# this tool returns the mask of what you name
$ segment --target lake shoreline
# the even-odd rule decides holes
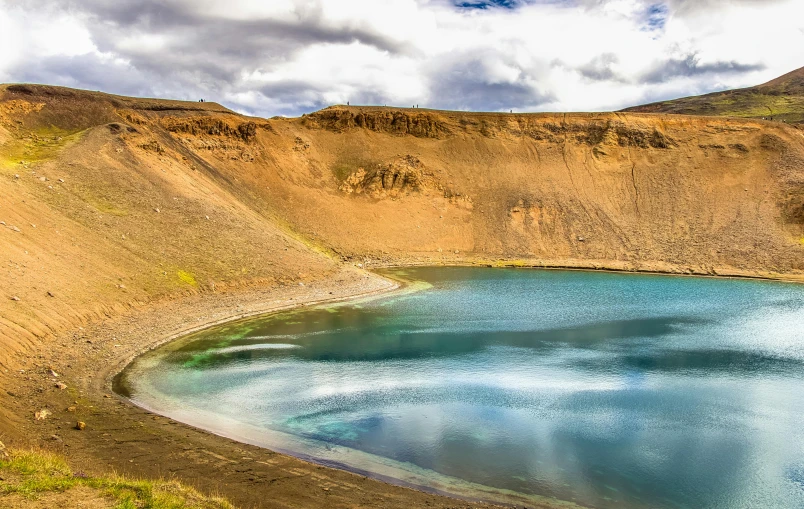
[[[357,270],[344,270],[338,276],[299,287],[284,287],[217,294],[203,294],[161,303],[59,336],[53,344],[63,347],[44,348],[21,373],[5,373],[3,386],[10,396],[1,396],[8,411],[16,418],[9,429],[0,430],[5,445],[43,447],[65,453],[76,468],[88,471],[115,471],[141,477],[176,477],[205,491],[219,493],[241,506],[262,506],[266,495],[297,507],[317,507],[324,503],[333,507],[382,505],[403,508],[425,504],[435,507],[492,507],[487,504],[471,502],[387,483],[340,469],[333,469],[215,435],[148,412],[111,393],[111,381],[134,357],[186,334],[221,324],[304,306],[387,295],[404,289],[405,283]],[[54,388],[51,367],[68,386],[66,390]],[[52,416],[42,421],[33,420],[33,412],[48,408]],[[589,268],[535,266],[526,268],[603,271]],[[71,429],[78,419],[88,423],[84,432]],[[456,263],[449,266],[476,266],[480,263]],[[635,273],[630,270],[602,269],[611,272]],[[742,279],[770,279],[755,277],[727,276]],[[402,268],[427,265],[422,263],[395,267]],[[560,503],[540,507],[567,507]],[[691,275],[660,272],[656,275]]]
[[[707,270],[698,270],[667,264],[642,264],[634,265],[629,262],[615,263],[603,261],[591,263],[587,260],[580,260],[576,263],[572,263],[544,260],[517,260],[505,259],[468,258],[457,260],[427,260],[415,261],[407,260],[403,263],[389,262],[391,263],[375,262],[366,267],[370,270],[383,269],[399,269],[421,267],[474,267],[523,269],[612,273],[621,274],[650,275],[674,277],[748,280],[804,284],[804,273],[760,273],[753,271],[741,271],[730,268],[721,268],[713,267]]]
[[[490,504],[466,501],[385,482],[344,470],[322,466],[256,446],[245,444],[148,412],[111,391],[112,378],[138,355],[195,330],[259,315],[306,306],[385,295],[400,289],[399,283],[365,271],[347,268],[330,278],[296,286],[197,295],[154,305],[58,336],[52,344],[61,347],[45,348],[28,357],[29,361],[20,371],[2,373],[3,391],[0,399],[10,418],[0,431],[0,439],[8,448],[40,448],[64,454],[75,471],[91,473],[117,472],[136,478],[177,478],[203,492],[222,495],[239,507],[377,507],[407,509],[412,506],[447,507],[498,507]],[[34,412],[48,410],[46,419],[35,420]],[[85,430],[74,430],[77,421],[86,422]],[[66,384],[66,390],[55,387],[56,380]]]

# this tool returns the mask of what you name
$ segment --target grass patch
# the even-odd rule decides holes
[[[197,282],[193,275],[189,272],[182,270],[178,270],[176,274],[181,282],[193,286],[198,286]]]
[[[84,200],[90,205],[102,213],[120,217],[128,215],[128,211],[117,207],[113,204],[105,200],[101,199],[94,199],[88,198]]]
[[[0,507],[4,495],[17,494],[30,499],[36,499],[47,494],[56,492],[69,494],[70,490],[79,487],[92,489],[102,496],[113,501],[117,509],[235,509],[232,504],[220,497],[208,497],[176,481],[131,480],[117,475],[102,477],[90,477],[72,471],[63,457],[49,452],[11,450],[8,458],[0,460],[0,472],[4,480],[0,482]],[[84,495],[76,493],[76,502]]]
[[[532,263],[530,263],[524,260],[517,259],[515,260],[497,260],[493,265],[499,268],[517,268],[532,267]]]
[[[777,117],[780,119],[789,117],[793,117],[798,121],[804,114],[804,99],[797,97],[771,96],[762,95],[761,96],[741,98],[741,100],[729,100],[713,101],[711,104],[717,109],[719,115],[739,117],[751,117],[755,118],[760,117]]]
[[[35,130],[26,136],[9,142],[0,150],[0,168],[12,169],[20,166],[20,160],[31,165],[52,159],[67,146],[80,140],[85,131],[75,132],[52,127]]]

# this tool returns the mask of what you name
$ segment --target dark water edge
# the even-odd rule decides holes
[[[287,312],[203,331],[142,357],[116,379],[116,391],[127,391],[133,402],[230,438],[234,429],[250,441],[263,430],[280,433],[258,445],[381,478],[399,478],[403,483],[470,498],[520,503],[555,498],[602,507],[754,507],[795,507],[804,497],[802,436],[785,427],[792,414],[802,411],[804,401],[797,395],[804,379],[803,326],[804,293],[799,285],[748,281],[512,269],[418,268],[395,273],[434,285],[421,293],[383,297],[368,302]],[[781,474],[767,475],[758,496],[729,494],[732,478],[751,466],[751,446],[778,445],[779,432],[789,433],[791,458]],[[220,417],[197,418],[218,397],[231,402],[231,383],[242,388],[250,413],[248,434],[236,426],[220,426]],[[666,480],[668,467],[657,474],[644,452],[666,457],[674,446],[687,455],[710,446],[709,457],[673,460],[677,471],[700,465],[693,474]],[[443,419],[457,414],[463,418],[437,428],[439,455],[404,437],[406,428],[432,432],[416,414]],[[309,388],[312,368],[328,394],[277,396],[277,384]],[[743,401],[739,396],[749,388],[761,396],[782,394],[790,405]],[[332,389],[344,379],[366,382],[359,397]],[[406,383],[414,377],[444,378],[442,387],[418,388]],[[527,437],[545,422],[553,426],[542,440],[527,442]],[[698,478],[719,495],[714,498],[691,485]],[[529,455],[545,458],[558,454],[553,465],[537,466]],[[685,495],[674,498],[674,489],[659,486],[680,481]],[[650,432],[668,442],[659,447],[643,439]],[[720,480],[711,474],[719,461],[728,464]],[[475,434],[481,427],[515,432]],[[404,382],[389,391],[371,385]],[[704,441],[691,449],[683,444],[694,437]],[[372,463],[374,470],[360,469],[360,463]],[[780,486],[786,498],[772,498]],[[219,416],[236,416],[224,408]],[[254,386],[264,390],[255,399]],[[767,467],[765,459],[752,465]]]

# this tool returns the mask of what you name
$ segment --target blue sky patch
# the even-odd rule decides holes
[[[662,30],[665,26],[669,11],[667,6],[661,3],[657,3],[649,6],[646,13],[646,30]]]
[[[485,9],[498,7],[500,8],[513,9],[524,3],[520,0],[476,0],[472,1],[456,1],[455,6],[464,9]]]

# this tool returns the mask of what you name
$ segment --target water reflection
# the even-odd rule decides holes
[[[601,274],[452,268],[410,270],[407,275],[431,282],[431,291],[354,306],[307,310],[248,321],[205,332],[141,358],[125,374],[123,384],[139,402],[160,402],[162,411],[193,420],[193,411],[289,434],[266,445],[314,455],[338,446],[388,460],[401,469],[423,469],[442,483],[452,478],[520,493],[545,495],[599,507],[804,507],[804,434],[799,423],[804,407],[804,290],[800,286],[751,282]],[[368,468],[365,457],[346,453],[337,459],[355,468]],[[215,418],[203,423],[216,430]]]
[[[313,332],[242,338],[232,342],[232,346],[221,348],[210,348],[200,355],[194,354],[189,361],[196,366],[221,367],[231,363],[250,362],[281,357],[291,357],[311,361],[376,361],[457,355],[478,352],[493,346],[507,346],[537,350],[545,353],[565,347],[596,349],[609,347],[612,339],[625,340],[635,338],[657,338],[671,333],[683,324],[702,324],[704,320],[681,317],[667,317],[621,320],[590,324],[580,327],[522,331],[446,332],[438,331],[428,332],[414,329],[402,330],[392,325],[375,325],[367,315],[352,311],[353,319],[348,321],[344,315],[332,320],[323,320],[312,312],[309,319],[324,327],[333,322],[338,323],[325,335]],[[189,362],[186,356],[173,356],[172,362]],[[331,313],[323,312],[323,317],[332,318]],[[271,341],[292,341],[292,343],[271,343]]]

